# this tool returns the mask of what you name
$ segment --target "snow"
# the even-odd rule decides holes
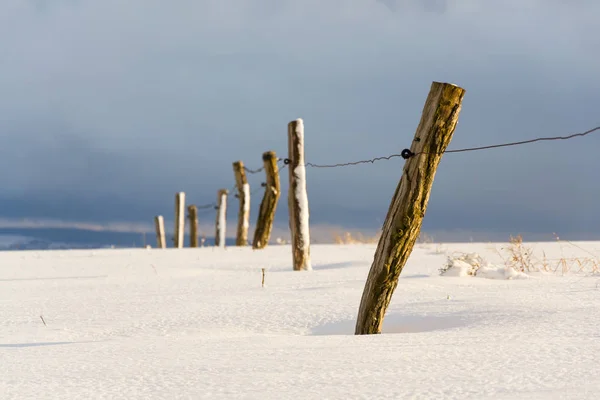
[[[444,276],[465,277],[473,276],[479,278],[496,279],[526,279],[529,277],[526,273],[516,270],[512,265],[494,265],[490,263],[478,254],[474,253],[458,255],[449,256],[447,264],[440,273]]]
[[[293,272],[289,245],[272,246],[260,251],[244,248],[93,250],[0,252],[0,391],[2,399],[362,399],[596,399],[600,390],[597,368],[600,355],[600,277],[589,272],[577,274],[547,273],[523,280],[455,278],[439,275],[450,254],[479,254],[493,265],[503,264],[496,253],[501,244],[445,244],[442,249],[417,245],[403,272],[389,308],[381,335],[353,336],[355,317],[376,245],[312,245],[313,274]],[[585,251],[553,243],[535,245],[550,260],[597,255],[600,243],[577,243]],[[266,268],[266,287],[261,287],[262,268]]]
[[[302,119],[296,119],[296,134],[298,138],[298,150],[299,155],[298,164],[294,171],[297,184],[295,192],[295,197],[299,206],[299,215],[298,228],[302,237],[304,238],[304,250],[307,251],[310,245],[309,216],[309,211],[306,180],[306,171],[304,153],[304,127]],[[306,262],[306,269],[311,271],[312,267],[310,257]]]

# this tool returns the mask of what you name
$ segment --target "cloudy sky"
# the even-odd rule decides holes
[[[305,120],[307,161],[318,163],[342,162],[396,153],[411,143],[431,81],[455,82],[467,90],[451,149],[579,132],[600,124],[600,24],[600,1],[519,0],[493,1],[465,0],[300,0],[3,0],[0,5],[0,218],[5,224],[23,219],[69,223],[150,223],[155,214],[172,215],[175,191],[185,191],[193,204],[214,202],[218,188],[233,186],[232,162],[241,159],[250,167],[260,167],[262,151],[273,150],[284,156],[288,121],[300,117]],[[600,234],[599,135],[567,141],[445,156],[436,177],[425,225],[430,230],[520,231]],[[307,170],[312,223],[379,229],[402,170],[402,159],[333,170]],[[285,200],[279,210],[279,222],[285,227]],[[264,177],[251,176],[251,185],[258,186]],[[259,200],[255,197],[253,220]]]

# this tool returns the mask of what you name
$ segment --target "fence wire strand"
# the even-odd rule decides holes
[[[376,161],[387,160],[398,157],[402,157],[401,154],[392,154],[392,155],[373,158],[374,159],[363,160],[351,162],[334,164],[323,164],[305,163],[305,167],[324,168],[333,168],[349,166],[357,165],[362,164],[375,163]]]
[[[533,139],[508,143],[492,145],[477,147],[467,148],[452,150],[447,150],[442,153],[457,153],[475,151],[498,148],[514,146],[533,143],[537,142],[546,141],[568,140],[577,137],[582,137],[592,133],[600,130],[600,125],[587,131],[580,133],[576,133],[566,136],[545,137],[541,137]],[[420,154],[426,154],[425,152]]]
[[[568,140],[573,138],[586,136],[592,133],[600,131],[600,125],[584,132],[571,134],[566,136],[543,137],[513,142],[499,144],[448,150],[437,154],[470,152],[515,146],[545,141],[551,141]],[[387,161],[396,158],[408,159],[419,155],[428,154],[433,154],[425,152],[412,153],[409,149],[405,149],[401,154],[393,154],[386,156],[377,157],[370,159],[342,163],[330,164],[318,164],[309,162],[304,164],[305,167],[320,168],[334,168],[359,165],[364,164],[373,164],[378,161]],[[257,169],[251,169],[244,166],[244,170],[250,174],[256,174],[265,170],[264,166]],[[217,203],[213,203],[197,206],[198,210],[205,210],[217,207]],[[289,158],[279,158],[278,162],[284,161],[284,165],[278,170],[280,172],[287,168],[290,162]],[[235,194],[237,185],[235,185],[229,192],[228,196]],[[259,187],[250,194],[254,194],[263,188]]]
[[[476,151],[499,148],[528,144],[537,142],[546,141],[568,140],[573,138],[586,136],[594,132],[600,131],[600,125],[584,132],[571,134],[566,136],[542,137],[526,140],[514,142],[476,147],[465,148],[452,150],[447,150],[437,154],[454,153],[458,153]],[[323,164],[305,163],[305,167],[324,168],[333,168],[357,165],[362,164],[374,163],[377,161],[386,160],[390,160],[394,158],[402,158],[407,159],[415,156],[429,153],[425,152],[411,153],[407,148],[400,154],[394,154],[387,156],[378,157],[371,159],[351,162],[332,164]],[[409,151],[404,155],[404,151]],[[285,162],[289,162],[287,158]]]
[[[244,169],[247,173],[252,174],[260,173],[260,172],[264,171],[264,166],[260,168],[256,169],[251,169],[244,166]]]

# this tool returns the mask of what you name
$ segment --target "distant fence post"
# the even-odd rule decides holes
[[[156,234],[157,243],[157,247],[162,249],[166,248],[165,232],[164,225],[164,217],[161,215],[157,216],[154,218]]]
[[[216,227],[215,242],[215,246],[220,247],[225,247],[226,237],[226,222],[227,202],[228,190],[224,189],[218,190],[217,209]]]
[[[293,269],[297,271],[304,270],[311,270],[310,251],[309,212],[309,208],[306,187],[306,173],[304,153],[304,128],[302,119],[298,119],[288,124],[288,148],[289,170],[289,192],[288,197],[293,259]]]
[[[183,248],[184,242],[185,215],[185,192],[179,192],[176,194],[175,209],[175,224],[174,243],[174,247],[179,248]]]
[[[280,196],[280,180],[276,154],[272,151],[264,153],[262,156],[266,175],[266,183],[265,192],[261,203],[253,240],[253,249],[261,249],[267,247],[270,238],[277,206]]]
[[[196,205],[188,205],[188,215],[190,227],[190,247],[195,248],[199,247],[198,228],[198,213]]]
[[[246,246],[248,243],[249,215],[250,211],[250,189],[245,172],[244,165],[242,161],[233,162],[233,166],[237,191],[238,191],[237,196],[239,200],[239,205],[238,220],[236,238],[236,246]]]
[[[397,188],[391,202],[371,268],[364,288],[358,313],[355,331],[356,335],[381,333],[384,317],[403,268],[411,253],[420,232],[436,170],[444,152],[451,140],[457,123],[465,90],[452,84],[433,82],[430,89],[414,139]]]

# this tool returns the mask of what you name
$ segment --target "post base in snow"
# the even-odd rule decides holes
[[[302,118],[288,123],[288,132],[289,186],[288,203],[290,222],[291,239],[293,256],[293,269],[297,271],[312,270],[310,254],[309,213],[309,207],[306,186],[306,173],[304,151],[304,127]]]
[[[215,246],[223,248],[225,247],[226,237],[226,222],[227,204],[228,190],[224,189],[218,190],[217,201],[217,210],[216,225],[215,242]]]
[[[457,123],[465,90],[452,84],[433,82],[410,150],[415,155],[406,161],[401,178],[390,205],[381,236],[364,289],[358,313],[355,334],[376,334],[381,332],[384,316],[398,282],[399,277],[419,235],[422,223],[427,207],[430,193],[437,167],[444,152],[451,140]]]
[[[262,249],[266,247],[270,239],[276,211],[281,192],[280,185],[279,168],[278,170],[277,159],[275,152],[270,151],[263,154],[263,160],[266,177],[265,191],[263,199],[261,203],[252,245],[253,249]]]

